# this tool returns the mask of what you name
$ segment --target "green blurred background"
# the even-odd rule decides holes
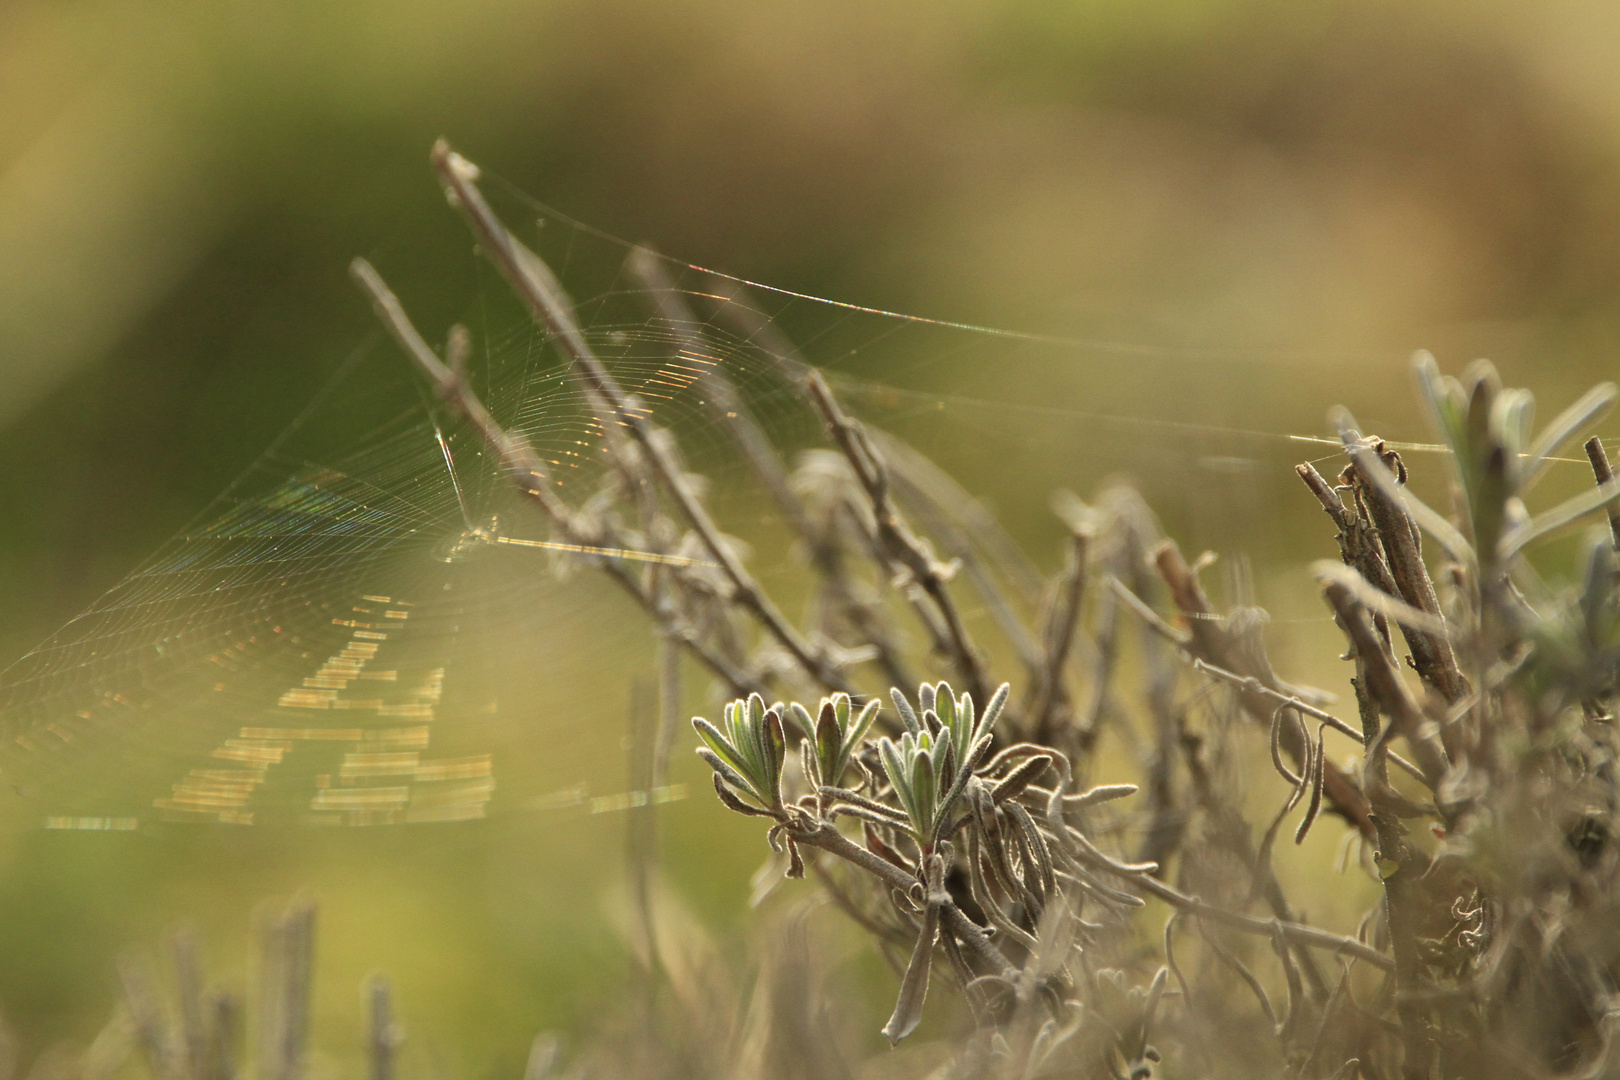
[[[951,406],[957,425],[906,419],[903,431],[993,505],[1042,566],[1055,565],[1060,531],[1045,510],[1046,491],[1133,473],[1184,546],[1250,553],[1261,600],[1282,618],[1318,615],[1301,565],[1331,546],[1286,465],[1316,451],[1212,429],[1321,434],[1325,406],[1342,401],[1382,435],[1423,438],[1404,372],[1411,349],[1431,348],[1447,370],[1486,355],[1554,410],[1613,369],[1620,311],[1620,15],[1610,3],[939,0],[887,3],[355,0],[342,4],[253,0],[9,0],[0,14],[0,656],[9,662],[81,609],[193,516],[283,430],[372,326],[345,273],[353,254],[372,256],[434,332],[466,308],[467,239],[430,178],[425,152],[440,134],[514,186],[603,230],[751,279],[884,308],[1080,338],[1092,344],[1025,354],[988,354],[971,338],[933,359],[868,349],[862,375],[917,391],[1059,410]],[[626,966],[608,917],[619,826],[608,818],[512,831],[479,845],[390,834],[292,837],[245,832],[163,841],[11,831],[0,838],[0,1005],[31,1047],[87,1038],[112,1006],[114,956],[184,916],[206,929],[222,974],[241,970],[255,902],[308,885],[325,903],[319,1023],[326,1046],[352,1044],[361,976],[376,966],[394,971],[413,1033],[457,1073],[514,1076],[533,1030],[580,1030]],[[697,799],[668,814],[682,890],[716,927],[739,921],[759,839]],[[569,656],[584,678],[645,663],[633,634]],[[1317,623],[1276,642],[1282,667],[1331,639]],[[561,737],[617,755],[617,715]]]

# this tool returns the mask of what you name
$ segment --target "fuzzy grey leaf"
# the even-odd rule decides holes
[[[897,688],[891,688],[890,695],[904,726],[911,734],[919,734],[922,729],[919,718],[904,694]]]
[[[695,752],[711,767],[716,777],[744,792],[758,797],[758,794],[747,780],[710,749],[706,747],[698,747]]]
[[[1613,382],[1602,382],[1593,387],[1549,423],[1528,449],[1521,465],[1523,479],[1520,490],[1530,487],[1550,463],[1548,459],[1583,428],[1597,420],[1613,406],[1620,392]]]
[[[991,732],[1010,696],[1010,683],[1003,682],[994,692],[985,707],[975,726],[975,742],[980,735]]]
[[[923,922],[904,976],[894,1011],[882,1031],[892,1047],[911,1034],[921,1021],[927,991],[934,941],[938,930],[938,905],[930,904],[925,907]]]
[[[1310,800],[1306,814],[1295,834],[1296,845],[1302,843],[1314,822],[1321,807],[1325,773],[1323,739],[1324,725],[1320,725],[1315,746]]]
[[[1051,765],[1054,759],[1048,754],[1038,754],[1025,759],[991,789],[993,800],[999,804],[1015,798],[1020,794],[1043,772]]]
[[[772,818],[776,816],[769,811],[743,803],[723,782],[717,771],[713,776],[714,787],[718,796],[724,805],[736,812],[749,816],[756,816]]]

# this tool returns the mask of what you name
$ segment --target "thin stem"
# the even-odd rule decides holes
[[[1594,436],[1584,444],[1597,484],[1601,486],[1610,482],[1614,476],[1608,459],[1599,437]],[[1620,550],[1620,502],[1610,502],[1606,507],[1607,518],[1610,526],[1612,542],[1616,550]]]
[[[436,392],[474,428],[521,493],[534,502],[569,542],[583,549],[623,549],[627,547],[608,527],[585,528],[569,506],[552,491],[544,464],[527,441],[501,428],[465,380],[440,360],[412,323],[399,300],[368,261],[356,258],[351,264],[351,274],[367,294],[385,328],[432,383]],[[611,558],[599,562],[600,569],[634,599],[664,632],[675,637],[731,688],[731,692],[742,698],[753,692],[764,692],[763,684],[700,639],[694,631],[678,623],[641,580]]]
[[[908,574],[929,597],[941,620],[950,658],[976,701],[988,701],[988,683],[975,648],[970,641],[960,614],[946,587],[945,568],[938,564],[924,545],[904,524],[889,499],[887,475],[872,445],[856,421],[846,415],[819,372],[811,372],[808,382],[811,398],[823,416],[836,443],[851,464],[870,501],[879,540],[885,556]]]
[[[655,252],[640,246],[633,251],[626,265],[646,289],[662,321],[670,327],[678,353],[701,371],[697,381],[707,411],[717,424],[727,431],[807,548],[811,561],[823,579],[833,602],[878,652],[878,661],[892,682],[905,686],[911,680],[897,678],[902,672],[902,662],[891,631],[874,605],[863,601],[848,571],[834,531],[817,529],[802,499],[794,492],[781,457],[761,429],[706,344],[696,319]],[[803,386],[802,368],[783,367],[784,374],[797,389]]]
[[[901,892],[906,892],[918,882],[915,877],[851,841],[829,823],[822,822],[815,828],[790,828],[789,835],[799,843],[819,848],[859,866]],[[984,933],[983,929],[962,913],[953,902],[946,900],[940,907],[941,924],[965,945],[974,956],[991,968],[993,973],[1009,980],[1016,977],[1016,970]]]
[[[1376,481],[1369,471],[1381,463],[1398,477],[1404,475],[1404,467],[1395,451],[1384,451],[1375,458],[1375,451],[1383,449],[1380,441],[1374,440],[1370,450],[1352,455],[1351,475],[1355,478],[1358,496],[1367,510],[1381,542],[1389,570],[1401,600],[1436,618],[1443,618],[1434,586],[1422,557],[1420,533],[1412,515]],[[1413,663],[1421,677],[1449,702],[1455,702],[1467,694],[1469,688],[1446,638],[1403,624],[1403,634],[1411,651]]]
[[[1055,584],[1053,605],[1047,626],[1043,662],[1040,668],[1035,708],[1031,710],[1033,741],[1051,743],[1057,714],[1067,703],[1067,693],[1063,683],[1063,673],[1074,639],[1084,600],[1090,537],[1086,532],[1074,531],[1071,535],[1069,554],[1065,569]]]
[[[1169,589],[1173,601],[1190,626],[1181,643],[1185,655],[1253,677],[1275,689],[1276,677],[1268,663],[1254,658],[1250,649],[1241,649],[1217,617],[1199,582],[1172,540],[1163,542],[1154,553],[1153,562]],[[1365,797],[1344,773],[1330,763],[1324,767],[1324,792],[1337,812],[1368,836],[1374,834]],[[1259,722],[1268,722],[1275,709],[1264,695],[1239,689],[1237,697],[1244,709]],[[1283,747],[1297,764],[1305,762],[1309,751],[1304,736],[1291,724],[1282,729]]]
[[[394,1080],[396,1052],[399,1040],[392,1013],[391,988],[387,977],[379,975],[371,977],[368,984],[369,1040],[369,1080]]]
[[[454,206],[460,210],[483,250],[530,310],[531,314],[554,335],[587,390],[598,395],[610,415],[602,417],[604,423],[618,422],[629,430],[648,458],[658,478],[731,584],[734,601],[745,607],[809,677],[829,689],[850,691],[850,685],[824,650],[815,648],[790,624],[744,568],[684,479],[682,469],[653,431],[642,410],[638,410],[592,350],[574,320],[564,292],[544,263],[514,238],[494,214],[476,185],[477,168],[454,152],[442,140],[434,146],[431,159]]]
[[[1144,891],[1187,913],[1268,938],[1279,932],[1291,942],[1331,951],[1363,960],[1384,970],[1393,970],[1394,963],[1388,956],[1354,939],[1304,924],[1276,919],[1267,919],[1246,915],[1213,905],[1180,891],[1145,872],[1126,873],[1100,853],[1087,852],[1082,846],[1080,855],[1093,867],[1133,883]]]
[[[1196,658],[1193,663],[1196,669],[1226,681],[1247,691],[1260,694],[1282,705],[1286,705],[1326,723],[1335,730],[1351,738],[1359,744],[1365,744],[1365,735],[1344,721],[1309,704],[1295,695],[1286,694],[1265,685],[1252,676],[1243,676]],[[1389,756],[1395,763],[1415,779],[1426,782],[1423,772],[1415,765],[1392,751]]]
[[[1367,750],[1370,755],[1383,751],[1383,741],[1395,734],[1404,736],[1414,753],[1425,784],[1432,790],[1437,788],[1448,767],[1445,752],[1436,736],[1428,733],[1433,726],[1428,724],[1422,710],[1379,643],[1364,607],[1345,584],[1330,581],[1323,591],[1362,663],[1369,690],[1391,720],[1391,724]]]

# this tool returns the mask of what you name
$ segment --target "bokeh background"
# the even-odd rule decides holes
[[[1431,348],[1448,370],[1485,355],[1554,410],[1613,369],[1620,322],[1620,15],[1606,3],[974,0],[799,4],[764,0],[356,0],[343,4],[258,0],[9,0],[0,7],[0,656],[8,663],[80,610],[192,517],[282,431],[372,326],[345,273],[349,257],[371,255],[432,327],[465,311],[468,242],[427,172],[426,149],[441,134],[515,187],[613,234],[754,280],[882,308],[1071,337],[1087,343],[990,359],[969,340],[935,358],[867,349],[863,377],[900,384],[966,419],[955,427],[911,418],[904,432],[992,504],[1041,566],[1055,565],[1059,534],[1045,493],[1132,473],[1186,548],[1248,553],[1261,599],[1282,619],[1317,614],[1301,565],[1331,548],[1286,464],[1319,451],[1241,433],[1322,434],[1325,406],[1340,401],[1388,437],[1423,438],[1404,372],[1412,349]],[[454,1073],[514,1075],[533,1030],[583,1031],[626,968],[608,912],[620,834],[606,818],[485,845],[419,844],[407,836],[199,836],[183,842],[9,832],[0,837],[0,1005],[31,1049],[90,1036],[112,1006],[114,956],[184,917],[205,929],[222,975],[243,970],[256,902],[309,886],[325,904],[318,1025],[327,1046],[352,1044],[365,971],[393,970],[413,1032]],[[721,929],[739,922],[758,840],[695,800],[671,812],[693,916]],[[577,733],[559,717],[558,737],[617,753],[603,717]],[[580,680],[629,662],[623,641],[603,643]],[[1279,634],[1282,659],[1314,633]]]

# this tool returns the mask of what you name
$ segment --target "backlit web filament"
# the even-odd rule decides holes
[[[310,772],[310,758],[320,758],[327,769],[314,773],[307,793],[306,821],[326,825],[367,825],[459,821],[482,817],[495,788],[491,754],[439,759],[424,759],[443,687],[444,668],[413,672],[387,668],[389,635],[411,618],[411,603],[385,596],[367,594],[353,608],[354,618],[332,620],[352,631],[350,638],[311,675],[284,691],[263,723],[244,727],[211,751],[211,765],[192,769],[153,805],[158,811],[234,824],[254,823],[253,799],[279,767],[295,755],[306,759],[299,775]]]

